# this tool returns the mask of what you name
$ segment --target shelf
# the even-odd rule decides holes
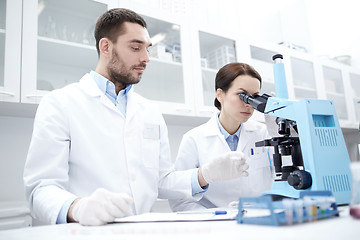
[[[83,44],[76,43],[60,40],[38,36],[38,60],[40,61],[62,65],[66,65],[74,67],[88,67],[95,68],[97,61],[97,52],[95,47],[90,46]]]
[[[271,64],[272,66],[273,62],[272,58],[276,53],[276,52],[261,48],[254,46],[251,45],[250,48],[251,54],[251,58],[254,59]]]
[[[339,98],[345,98],[344,94],[343,93],[331,92],[326,92],[327,95]]]
[[[311,89],[302,87],[294,87],[295,97],[297,99],[317,99],[317,93],[315,89]]]
[[[316,89],[308,87],[300,86],[298,86],[294,84],[294,89],[297,90],[295,89],[306,91],[312,92],[316,92]]]
[[[150,57],[150,61],[151,63],[154,62],[165,64],[169,64],[177,66],[182,67],[182,63],[173,61],[169,61],[160,59],[155,57]]]
[[[185,103],[185,97],[183,77],[183,69],[182,64],[175,62],[170,62],[156,59],[152,59],[147,65],[146,69],[143,74],[142,78],[138,84],[134,85],[134,91],[147,98],[151,100],[171,102],[180,103]]]
[[[210,68],[202,67],[201,70],[204,71],[211,73],[215,73],[215,74],[219,71],[216,69]]]
[[[37,90],[51,90],[61,88],[70,83],[79,81],[79,80],[83,75],[96,67],[97,61],[97,52],[95,47],[77,43],[44,37],[38,36],[38,53],[37,76]]]
[[[216,71],[225,65],[231,62],[236,62],[237,57],[236,54],[236,45],[235,40],[212,34],[201,31],[199,31],[200,58],[207,62],[203,66],[207,66],[205,68],[215,69]]]

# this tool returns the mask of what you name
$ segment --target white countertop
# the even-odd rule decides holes
[[[235,221],[217,221],[195,222],[166,222],[134,223],[120,223],[112,224],[96,227],[85,227],[78,224],[67,224],[43,226],[10,230],[0,231],[0,239],[13,240],[11,239],[21,240],[38,239],[36,240],[49,239],[53,240],[64,239],[99,239],[103,240],[112,239],[169,239],[173,240],[180,239],[218,239],[259,239],[263,240],[270,239],[283,240],[310,239],[324,239],[328,240],[335,239],[359,239],[360,233],[360,220],[355,219],[350,216],[348,207],[341,208],[340,217],[289,226],[282,226],[278,227],[257,225],[239,224]]]

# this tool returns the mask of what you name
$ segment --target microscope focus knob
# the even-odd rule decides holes
[[[291,173],[290,174],[287,179],[288,183],[296,189],[306,189],[312,186],[312,180],[311,175],[309,172],[302,170],[296,170]]]

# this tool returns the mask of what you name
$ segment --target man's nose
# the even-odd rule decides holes
[[[150,61],[149,54],[147,50],[145,50],[142,55],[141,58],[141,62],[145,62],[146,63]]]

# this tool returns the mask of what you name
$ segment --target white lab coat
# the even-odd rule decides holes
[[[242,124],[237,151],[243,151],[249,165],[249,176],[227,181],[213,183],[209,185],[208,189],[203,195],[200,201],[180,199],[176,200],[170,200],[170,205],[173,211],[179,211],[199,209],[215,207],[226,207],[230,202],[238,200],[240,196],[259,196],[263,192],[271,188],[273,180],[273,171],[268,156],[272,154],[272,150],[267,147],[255,148],[255,142],[269,138],[265,125],[250,119],[246,122]],[[176,170],[184,170],[198,167],[210,161],[214,158],[227,152],[231,151],[224,137],[221,133],[216,120],[217,114],[206,123],[189,131],[184,135],[180,145],[175,165]],[[255,152],[251,156],[251,148]]]
[[[33,134],[24,171],[24,181],[26,193],[33,216],[45,222],[54,224],[61,208],[66,200],[73,197],[83,197],[89,195],[98,188],[104,188],[113,192],[124,192],[130,195],[134,200],[133,210],[138,214],[150,211],[157,197],[164,198],[191,198],[191,175],[193,170],[178,172],[172,172],[173,166],[170,153],[167,128],[161,114],[153,104],[131,90],[128,94],[126,119],[114,105],[99,89],[88,73],[77,83],[71,84],[62,89],[53,91],[44,97],[38,107],[34,124]]]

